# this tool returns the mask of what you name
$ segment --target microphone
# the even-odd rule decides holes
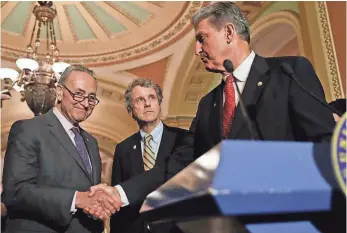
[[[247,110],[245,106],[242,98],[241,93],[237,84],[236,80],[234,76],[232,76],[234,80],[233,80],[235,84],[238,96],[239,102],[241,109],[242,114],[245,120],[251,136],[251,140],[253,140],[258,139],[258,135],[257,131],[254,127],[251,121]],[[234,69],[232,62],[230,60],[226,59],[225,61],[224,59],[223,65],[227,72],[231,73],[235,70]]]
[[[329,104],[322,100],[313,93],[307,89],[303,86],[301,84],[297,79],[294,71],[290,65],[284,62],[280,64],[282,65],[281,66],[282,70],[301,88],[304,92],[308,94],[316,100],[321,104],[327,108],[341,117],[342,115],[342,113],[336,109],[330,106]]]

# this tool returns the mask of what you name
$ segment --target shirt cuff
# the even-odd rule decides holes
[[[127,197],[123,189],[120,185],[116,185],[115,187],[118,191],[120,195],[121,201],[123,203],[121,207],[125,207],[125,206],[129,205],[129,202]]]
[[[71,206],[70,211],[72,214],[76,213],[77,209],[76,208],[75,202],[76,204],[76,197],[77,191],[76,191],[73,198]]]

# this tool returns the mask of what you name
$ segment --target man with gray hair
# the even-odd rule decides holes
[[[57,87],[57,102],[54,108],[46,114],[26,120],[21,120],[14,123],[10,131],[4,164],[3,179],[3,185],[4,189],[3,200],[8,210],[7,226],[4,232],[13,233],[28,232],[95,233],[103,231],[103,222],[95,220],[82,211],[84,207],[96,207],[98,215],[101,219],[106,219],[118,209],[121,204],[118,200],[103,192],[99,192],[92,197],[87,197],[90,186],[101,183],[101,161],[97,142],[95,138],[80,127],[79,123],[87,119],[99,102],[96,96],[97,82],[93,71],[80,65],[72,65],[63,72]]]
[[[112,185],[117,187],[118,191],[123,196],[122,201],[125,205],[127,204],[126,196],[122,188],[118,184],[130,179],[135,176],[152,169],[154,165],[164,167],[168,156],[170,155],[183,137],[186,130],[168,126],[162,123],[160,116],[163,97],[161,88],[149,79],[138,78],[132,81],[126,90],[124,95],[126,108],[129,114],[137,123],[139,127],[139,131],[118,144],[115,150],[112,174]],[[125,206],[121,211],[112,216],[111,221],[111,233],[140,233],[149,231],[140,217],[139,210],[142,204]],[[166,232],[161,228],[159,232]],[[171,226],[164,226],[167,229]]]
[[[174,175],[188,164],[212,148],[224,139],[247,139],[290,141],[329,141],[335,124],[331,112],[300,88],[298,82],[321,99],[325,99],[323,88],[310,62],[305,57],[288,57],[266,58],[256,55],[250,48],[250,32],[248,22],[239,7],[234,2],[215,2],[199,10],[192,18],[196,39],[195,54],[200,57],[208,71],[220,73],[223,77],[222,83],[201,99],[196,116],[192,122],[189,132],[185,137],[181,146],[169,157],[167,169],[169,177]],[[145,199],[146,195],[161,185],[166,179],[165,167],[158,167],[120,184],[124,191],[130,204],[139,202]],[[237,86],[241,91],[245,107],[249,115],[250,123],[246,122],[244,114],[238,103]],[[92,187],[93,193],[103,187]],[[294,72],[298,81],[294,81],[291,76]],[[228,69],[223,65],[227,63]]]

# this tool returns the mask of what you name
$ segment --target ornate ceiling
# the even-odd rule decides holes
[[[190,18],[201,7],[209,2],[156,1],[126,2],[81,2],[75,1],[71,2],[53,1],[57,11],[57,17],[55,21],[55,29],[62,60],[69,63],[81,63],[93,69],[96,73],[99,81],[98,92],[98,97],[101,101],[94,111],[91,117],[84,123],[84,127],[96,137],[103,152],[112,156],[115,144],[126,138],[137,130],[137,126],[135,122],[127,113],[124,106],[123,94],[127,85],[136,77],[145,77],[151,79],[162,87],[164,97],[162,105],[162,118],[168,124],[187,128],[196,112],[198,100],[219,82],[220,76],[206,72],[199,59],[194,56],[194,33],[190,24]],[[34,22],[34,17],[31,13],[35,2],[10,2],[1,2],[1,66],[15,68],[15,60],[24,53],[26,46],[29,41]],[[290,44],[293,55],[298,54],[298,47],[296,39],[296,32],[290,27],[283,27],[281,23],[269,31],[256,29],[270,23],[264,21],[251,30],[256,32],[252,46],[257,50],[261,51],[261,55],[272,55],[283,52]],[[17,93],[12,92],[12,99],[3,103],[1,120],[2,124],[1,133],[5,139],[13,122],[18,119],[29,118],[33,116],[26,104],[19,101],[21,96]],[[256,24],[256,19],[275,10],[287,9],[296,5],[296,3],[266,2],[246,1],[237,3],[245,12],[252,25]],[[6,147],[6,141],[2,140],[2,148]],[[283,35],[278,39],[276,35]]]
[[[71,2],[62,2],[56,1],[54,5],[57,11],[57,16],[54,22],[61,57],[68,63],[80,63],[95,66],[101,66],[125,62],[134,59],[141,58],[170,45],[191,29],[190,20],[193,13],[202,6],[203,2],[105,2],[101,1]],[[2,23],[2,41],[3,57],[14,59],[21,55],[25,55],[25,44],[29,43],[34,21],[32,10],[36,2],[3,2],[1,11]],[[44,31],[40,32],[45,35]]]

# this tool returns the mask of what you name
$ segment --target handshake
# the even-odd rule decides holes
[[[117,189],[115,187],[109,186],[105,184],[101,184],[90,187],[89,192],[76,192],[76,200],[75,204],[76,208],[83,209],[84,212],[102,220],[106,220],[110,218],[111,215],[120,210],[122,204],[120,196]]]

